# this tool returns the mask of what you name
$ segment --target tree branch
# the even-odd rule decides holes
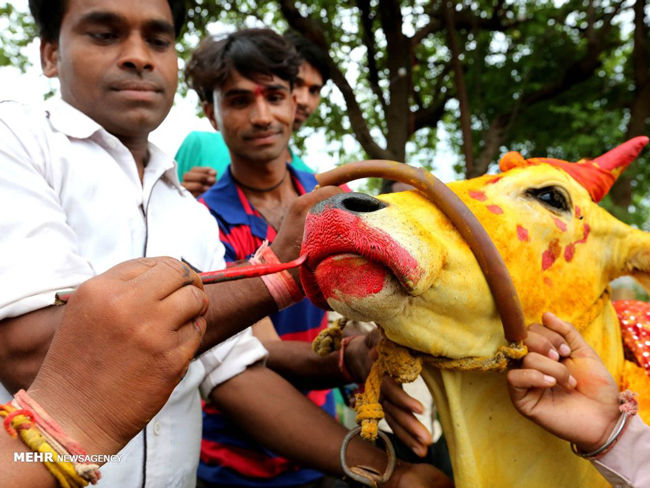
[[[446,26],[447,41],[451,54],[451,63],[454,73],[454,77],[459,104],[463,152],[465,159],[465,173],[467,177],[478,176],[474,174],[474,164],[473,143],[471,127],[471,111],[465,83],[464,71],[460,58],[460,48],[456,34],[454,19],[455,4],[453,0],[443,0],[444,17]]]
[[[567,67],[555,80],[537,90],[522,95],[512,109],[500,115],[493,120],[484,136],[484,147],[476,161],[476,171],[484,172],[487,168],[489,163],[494,159],[500,146],[504,141],[509,127],[513,125],[518,114],[526,108],[538,103],[555,97],[567,91],[576,85],[590,78],[601,64],[600,56],[605,49],[611,46],[613,41],[608,41],[608,34],[612,22],[604,21],[601,28],[593,32],[587,43],[587,49],[583,56]]]
[[[281,11],[291,27],[300,33],[307,39],[315,43],[326,53],[331,70],[332,80],[341,92],[345,101],[352,129],[356,138],[371,158],[392,159],[390,153],[375,142],[371,135],[361,109],[357,101],[353,90],[337,65],[329,54],[329,46],[324,34],[324,30],[319,22],[311,18],[302,16],[291,0],[280,0]]]
[[[362,27],[362,40],[367,49],[368,78],[370,85],[372,91],[379,101],[381,105],[384,114],[387,114],[387,104],[382,90],[379,85],[379,73],[377,68],[375,42],[373,28],[373,17],[371,12],[369,0],[357,0],[357,5],[360,11],[360,15]]]
[[[410,40],[402,33],[402,25],[403,19],[399,0],[382,0],[379,4],[379,10],[381,26],[386,38],[386,47],[387,65],[389,73],[389,96],[390,102],[387,108],[386,116],[387,138],[387,148],[397,160],[405,160],[405,146],[411,134],[409,122],[411,118],[410,103],[412,68],[412,52]]]

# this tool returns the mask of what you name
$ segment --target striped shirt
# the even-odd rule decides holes
[[[254,487],[276,487],[296,485],[311,482],[323,476],[321,472],[302,468],[286,458],[278,456],[247,438],[209,403],[203,409],[203,436],[198,476],[205,482],[231,486]],[[233,180],[229,170],[225,173],[211,189],[200,197],[200,201],[206,205],[219,224],[220,238],[226,249],[225,260],[231,262],[246,259],[252,255],[265,239],[272,243],[276,233],[256,210]],[[279,336],[284,340],[312,341],[319,332],[327,326],[327,314],[305,299],[300,302],[270,317]],[[300,195],[312,190],[317,184],[314,174],[288,167],[295,187]],[[334,398],[331,390],[303,391],[316,404],[332,415],[335,411]]]

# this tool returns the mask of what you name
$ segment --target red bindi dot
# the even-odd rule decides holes
[[[256,85],[254,90],[254,94],[256,97],[264,94],[264,87],[260,85]]]

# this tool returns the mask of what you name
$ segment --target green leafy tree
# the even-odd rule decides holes
[[[24,71],[27,66],[28,61],[23,52],[23,48],[32,41],[36,34],[35,26],[29,15],[24,11],[17,8],[11,3],[4,2],[0,4],[0,67],[5,66],[14,66]]]
[[[393,159],[432,168],[434,163],[453,165],[457,173],[470,178],[490,170],[505,150],[517,149],[527,156],[549,155],[569,160],[598,155],[632,136],[650,133],[648,0],[350,0],[244,0],[220,2],[191,1],[186,33],[178,47],[185,58],[203,35],[251,25],[268,25],[281,32],[291,28],[322,47],[328,53],[334,88],[328,87],[321,108],[310,125],[325,131],[329,152],[343,162],[363,158]],[[647,151],[641,162],[634,165],[617,184],[605,204],[624,219],[640,224],[647,219],[648,200],[645,192],[650,176]],[[5,47],[21,29],[31,29],[8,3],[0,13],[0,21],[10,17],[16,33],[4,32]],[[438,158],[445,136],[454,153],[445,163]],[[19,59],[19,53],[4,48],[5,60]],[[302,130],[300,137],[310,137],[310,130]]]

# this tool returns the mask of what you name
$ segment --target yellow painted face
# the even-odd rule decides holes
[[[470,249],[447,218],[430,202],[416,191],[373,197],[345,193],[323,203],[313,210],[307,221],[303,249],[309,256],[308,269],[303,275],[308,296],[351,318],[378,322],[392,341],[434,356],[457,358],[492,355],[505,341],[500,320],[484,276]],[[481,222],[505,261],[521,300],[527,324],[540,320],[543,311],[551,311],[581,327],[603,302],[602,297],[611,279],[633,271],[640,277],[647,270],[650,241],[648,235],[623,224],[595,204],[587,191],[564,171],[546,164],[510,169],[499,175],[489,175],[449,185]]]

